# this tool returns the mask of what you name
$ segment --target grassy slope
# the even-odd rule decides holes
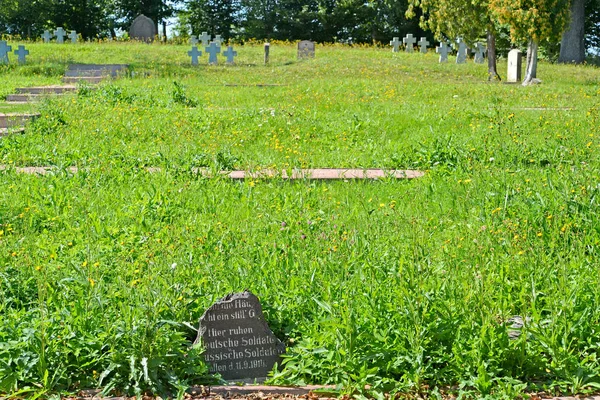
[[[487,84],[485,66],[438,64],[435,55],[397,54],[373,48],[318,47],[316,60],[296,63],[293,46],[272,45],[270,66],[261,66],[261,46],[238,47],[238,66],[190,67],[186,46],[138,45],[110,43],[101,45],[30,45],[29,66],[3,68],[0,95],[11,93],[18,86],[57,84],[68,62],[131,63],[133,75],[88,92],[35,106],[43,115],[26,134],[0,140],[1,164],[83,166],[87,172],[73,176],[62,173],[45,177],[0,173],[0,317],[0,392],[37,384],[49,390],[112,384],[129,391],[183,387],[169,375],[192,383],[195,371],[186,371],[185,347],[195,334],[177,322],[196,323],[205,308],[224,294],[248,288],[260,296],[270,325],[291,347],[291,360],[276,381],[357,384],[417,391],[425,385],[463,385],[465,393],[513,396],[533,381],[557,390],[579,392],[590,382],[600,382],[597,351],[600,297],[597,259],[600,240],[597,217],[600,76],[596,68],[540,64],[539,75],[545,83],[535,87]],[[187,173],[193,165],[220,168],[356,167],[417,168],[429,171],[425,178],[409,182],[235,182],[201,179]],[[531,317],[529,332],[510,342],[503,321],[515,314]],[[520,107],[575,107],[570,111],[525,111]],[[228,87],[224,84],[279,83],[284,87]],[[141,359],[149,359],[150,383],[143,380]],[[164,173],[149,175],[143,166],[164,166]],[[191,109],[174,100],[188,97],[199,105]],[[174,80],[185,87],[183,96],[173,96]]]

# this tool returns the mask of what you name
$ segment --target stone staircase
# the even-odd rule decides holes
[[[16,94],[10,94],[6,96],[6,101],[10,103],[26,103],[38,101],[45,96],[54,95],[62,95],[69,92],[73,92],[77,90],[77,87],[72,85],[68,85],[64,86],[56,86],[36,87],[16,88]]]
[[[28,122],[40,116],[40,113],[19,114],[21,113],[8,113],[6,114],[0,114],[0,136],[5,136],[9,134],[16,133],[21,133],[25,131],[25,127]]]

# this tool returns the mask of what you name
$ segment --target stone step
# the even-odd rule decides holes
[[[130,67],[126,64],[71,64],[64,76],[97,76],[93,74],[108,75],[115,77],[120,73],[124,72]]]
[[[94,84],[102,82],[102,81],[107,78],[103,76],[72,76],[70,77],[66,76],[61,80],[65,83],[74,83],[83,82],[91,84]]]
[[[100,70],[69,70],[65,72],[64,76],[67,77],[104,77],[111,76],[111,75],[110,71]]]
[[[6,114],[0,113],[0,129],[4,129],[12,127],[17,127],[25,125],[29,121],[39,117],[41,115],[38,113],[32,114],[30,113],[26,114],[10,113]]]
[[[16,89],[17,94],[61,94],[76,91],[77,87],[73,85],[68,85],[64,86],[57,86],[35,87],[24,87]]]
[[[25,129],[24,127],[12,127],[10,128],[0,128],[0,137],[8,136],[9,135],[22,133],[26,130]]]
[[[10,94],[6,96],[6,100],[7,102],[18,103],[27,103],[39,101],[39,100],[45,96],[38,94]]]

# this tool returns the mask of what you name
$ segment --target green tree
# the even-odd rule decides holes
[[[202,32],[205,31],[214,36],[220,34],[223,38],[227,40],[233,37],[234,30],[235,26],[239,26],[239,20],[238,15],[240,7],[238,0],[191,0],[186,3],[187,8],[186,15],[192,34],[198,35]]]
[[[41,34],[48,25],[47,21],[51,19],[53,7],[51,0],[0,0],[0,27],[1,31],[22,36],[23,37],[34,38]]]
[[[128,31],[132,22],[138,15],[142,14],[151,19],[156,24],[157,32],[161,22],[163,25],[163,36],[166,40],[166,20],[175,14],[175,7],[181,0],[173,0],[169,1],[165,0],[111,0],[114,2],[115,14],[118,18],[118,22],[117,26]]]

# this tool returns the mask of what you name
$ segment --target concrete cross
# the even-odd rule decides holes
[[[213,65],[217,65],[218,63],[217,56],[220,52],[220,46],[218,46],[215,42],[211,42],[209,46],[205,48],[205,52],[209,54],[209,58],[208,63]]]
[[[233,48],[232,46],[228,46],[226,51],[222,53],[223,55],[223,56],[227,57],[227,64],[234,64],[234,57],[237,56],[237,52],[233,50]]]
[[[7,64],[9,63],[8,54],[12,49],[12,47],[7,45],[7,41],[0,41],[0,64]]]
[[[483,64],[484,62],[484,54],[486,50],[485,45],[484,47],[481,43],[477,42],[475,45],[475,48],[471,52],[475,54],[474,58],[474,62],[479,64]]]
[[[78,35],[76,32],[77,31],[72,30],[70,34],[68,36],[71,40],[72,43],[77,43]]]
[[[466,63],[467,52],[467,48],[462,38],[459,38],[457,41],[458,45],[456,62],[457,64],[461,64]]]
[[[52,37],[52,36],[48,30],[45,30],[43,35],[41,36],[44,42],[45,43],[49,43]]]
[[[19,64],[25,64],[26,62],[26,56],[29,55],[29,50],[26,50],[24,46],[19,44],[18,49],[13,52],[18,56],[18,60]]]
[[[223,41],[221,37],[221,35],[216,35],[214,41],[217,45],[219,47],[221,47]]]
[[[199,38],[199,40],[203,43],[201,44],[205,47],[209,45],[211,38],[211,36],[206,32],[202,32],[202,34]]]
[[[57,43],[62,44],[64,43],[64,38],[66,35],[66,33],[62,27],[58,27],[54,32],[54,36],[55,35],[57,39]]]
[[[392,41],[390,41],[390,45],[393,46],[393,51],[394,53],[399,52],[399,47],[401,43],[399,39],[399,37],[394,37]]]
[[[426,54],[427,52],[427,47],[430,43],[431,42],[427,41],[425,37],[421,37],[419,42],[417,43],[420,47],[420,52]]]
[[[416,38],[414,38],[412,34],[408,34],[407,36],[403,38],[403,42],[406,46],[406,52],[411,53],[413,52],[413,47],[416,42]]]
[[[193,35],[190,37],[190,41],[192,45],[192,46],[196,46],[198,44],[198,40],[197,36]]]
[[[188,51],[188,55],[192,57],[191,63],[193,64],[191,65],[198,65],[198,57],[202,55],[202,52],[198,50],[197,46],[193,46],[191,51]]]
[[[440,42],[440,46],[436,47],[436,53],[440,55],[439,59],[439,63],[443,63],[448,61],[448,54],[450,50],[449,45],[445,42]]]

